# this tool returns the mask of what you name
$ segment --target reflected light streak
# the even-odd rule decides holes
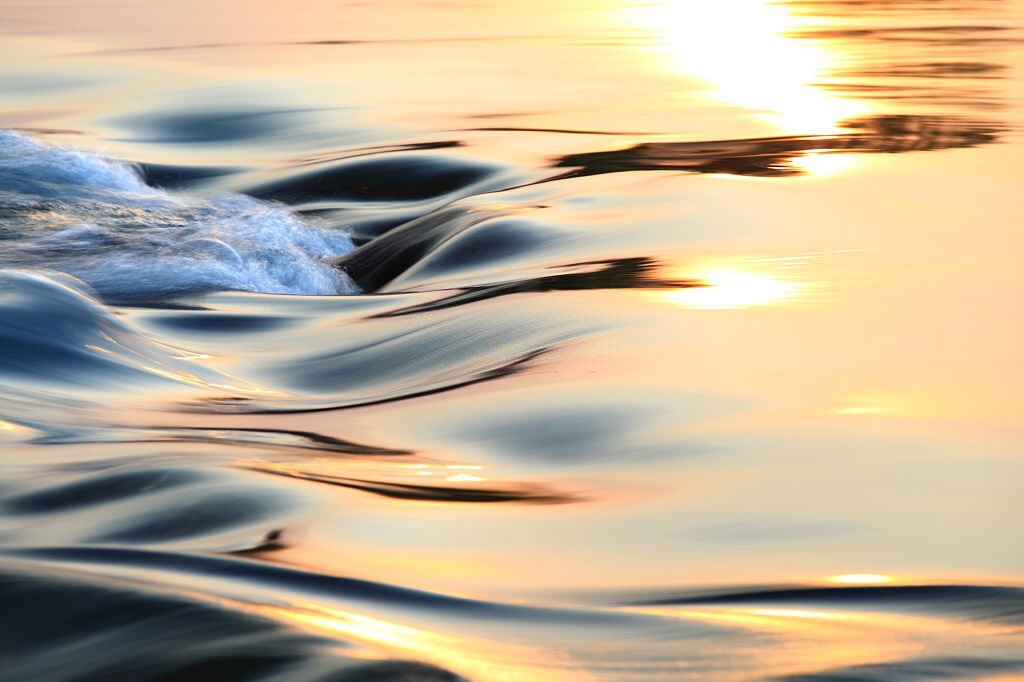
[[[905,395],[895,395],[891,393],[866,393],[845,396],[839,399],[836,406],[830,409],[832,414],[842,416],[881,416],[892,415],[898,412],[904,416],[908,414],[908,403]]]
[[[343,634],[365,642],[406,650],[421,651],[441,646],[441,637],[417,629],[399,625],[351,612],[333,611],[326,613],[318,613],[311,611],[294,611],[281,609],[277,613],[294,622],[337,633]],[[303,606],[304,610],[315,607]]]
[[[776,276],[723,267],[696,274],[697,278],[705,282],[708,286],[675,290],[666,295],[671,302],[686,307],[697,309],[737,309],[776,303],[789,299],[796,293],[799,285]]]
[[[257,606],[255,610],[305,628],[332,636],[343,635],[365,644],[388,649],[402,657],[420,658],[452,670],[464,671],[479,679],[520,679],[504,675],[512,662],[529,668],[529,679],[541,682],[565,682],[569,679],[582,679],[553,670],[545,670],[546,665],[555,668],[543,652],[533,648],[510,645],[496,645],[398,624],[352,612],[313,604],[300,604],[295,608]],[[480,660],[484,652],[493,662]],[[359,653],[346,648],[348,656]]]
[[[446,481],[453,482],[480,482],[488,480],[487,477],[479,475],[478,473],[453,473],[456,472],[469,472],[467,471],[479,472],[484,468],[480,465],[470,465],[466,464],[450,465],[406,464],[402,467],[409,469],[415,469],[414,474],[418,476],[432,476],[437,475],[443,477]],[[431,467],[437,469],[437,471],[430,471]]]
[[[754,609],[749,613],[772,617],[812,619],[837,620],[842,620],[847,618],[846,614],[820,611],[814,611],[802,609]]]
[[[864,585],[869,584],[880,584],[890,582],[894,580],[889,576],[878,574],[870,574],[864,573],[862,574],[846,574],[831,576],[827,580],[834,583]]]
[[[731,608],[692,610],[658,607],[649,612],[677,618],[746,629],[752,633],[764,633],[770,637],[771,645],[752,652],[756,659],[758,679],[796,676],[802,679],[809,673],[827,669],[846,668],[889,661],[898,661],[920,653],[924,641],[961,640],[965,637],[987,638],[1000,630],[991,630],[992,626],[970,623],[937,615],[916,615],[839,610],[826,611],[794,608]],[[888,579],[874,574],[848,574],[829,579],[853,578],[857,576]]]
[[[849,407],[838,408],[833,412],[838,415],[879,415],[887,413],[891,411],[887,408],[875,406],[851,406]]]
[[[641,24],[656,33],[663,51],[677,70],[704,81],[711,87],[714,99],[754,110],[789,134],[821,134],[839,132],[838,122],[863,113],[863,107],[855,102],[839,98],[814,86],[839,63],[840,57],[817,43],[790,37],[794,31],[807,23],[809,19],[792,15],[789,9],[770,0],[715,0],[709,3],[690,0],[666,0],[656,5],[635,7],[632,11]]]
[[[814,176],[831,176],[841,173],[857,163],[856,157],[851,155],[822,152],[810,152],[793,158],[790,162],[791,166]]]

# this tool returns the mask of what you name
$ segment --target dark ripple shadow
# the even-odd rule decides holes
[[[168,315],[158,319],[153,323],[156,327],[174,331],[197,332],[210,335],[254,333],[283,330],[295,324],[299,320],[283,315],[265,315],[210,312],[202,315],[195,315],[187,312],[177,315]]]
[[[312,636],[270,619],[235,608],[221,600],[214,603],[179,594],[150,591],[136,584],[113,583],[67,571],[9,560],[0,565],[0,644],[1,678],[5,680],[45,680],[49,682],[91,682],[101,680],[131,680],[135,682],[168,682],[202,680],[260,680],[270,682],[361,682],[458,682],[462,677],[424,663],[393,661],[365,662],[366,651],[344,641]]]
[[[411,455],[414,451],[361,444],[313,432],[279,429],[195,427],[128,427],[122,428],[89,429],[85,431],[66,428],[59,432],[39,437],[31,442],[38,444],[49,445],[130,443],[159,443],[163,444],[182,443],[194,443],[246,447],[257,446],[262,449],[276,449],[286,451],[305,451],[320,455],[382,456],[389,457]]]
[[[1005,26],[983,25],[930,25],[926,26],[858,28],[808,29],[789,34],[797,38],[822,40],[829,39],[869,39],[898,42],[914,42],[947,47],[982,46],[1010,43],[1020,43],[1022,39],[1004,34],[1011,29]]]
[[[973,61],[934,61],[913,63],[893,64],[874,67],[857,67],[842,71],[842,75],[857,78],[927,78],[950,79],[1000,79],[1006,77],[1007,65]]]
[[[660,274],[661,265],[655,258],[639,256],[570,262],[554,266],[546,264],[531,268],[527,277],[521,273],[529,255],[539,257],[559,244],[557,232],[534,223],[518,219],[501,210],[458,205],[447,207],[396,228],[333,261],[334,265],[342,270],[366,292],[392,293],[449,289],[455,291],[429,303],[420,303],[379,314],[384,317],[441,309],[517,293],[602,289],[645,288],[675,288],[704,286],[704,282],[666,277]],[[484,280],[482,285],[465,284],[475,276]]]
[[[1024,658],[939,657],[928,657],[885,663],[868,664],[829,669],[820,672],[781,676],[770,678],[779,682],[903,682],[956,679],[974,680],[991,676],[1024,673]]]
[[[442,209],[389,231],[334,262],[335,266],[343,270],[367,292],[377,291],[420,262],[433,250],[457,236],[503,214],[495,211],[471,210],[464,207],[451,207]]]
[[[207,398],[189,404],[199,411],[257,414],[290,414],[322,412],[378,405],[431,396],[512,376],[524,371],[539,357],[552,351],[554,347],[544,347],[515,357],[496,366],[473,370],[453,378],[441,376],[424,381],[420,385],[404,387],[400,390],[388,390],[384,388],[375,393],[354,396],[347,398],[342,397],[299,401],[290,405],[274,404],[243,397]]]
[[[390,317],[442,309],[513,294],[600,289],[670,288],[677,289],[706,287],[706,282],[698,280],[666,279],[655,274],[663,268],[658,261],[647,257],[632,257],[593,262],[575,263],[559,267],[561,273],[489,285],[468,287],[441,299],[381,313],[376,317]]]
[[[248,556],[256,558],[261,558],[274,552],[280,551],[288,548],[290,545],[283,540],[284,533],[284,529],[272,529],[258,542],[250,546],[225,552],[225,554],[237,556]]]
[[[847,16],[851,12],[862,14],[900,14],[908,12],[942,14],[953,11],[978,11],[1000,6],[1005,0],[782,0],[781,4],[817,16]]]
[[[558,159],[553,166],[576,169],[569,176],[591,175],[635,171],[678,171],[762,177],[789,177],[805,173],[794,162],[801,156],[813,152],[836,153],[897,153],[974,147],[997,142],[1004,127],[995,123],[972,120],[958,117],[894,115],[856,119],[843,123],[851,132],[831,135],[793,136],[697,142],[650,142],[619,150],[573,154]]]
[[[931,585],[906,585],[839,587],[781,587],[766,589],[738,590],[699,594],[670,595],[626,602],[622,605],[637,606],[701,605],[750,605],[771,604],[801,606],[807,605],[904,611],[940,615],[957,616],[972,620],[1019,625],[1024,625],[1024,588],[992,585],[961,585],[935,584]]]
[[[418,485],[366,480],[310,473],[294,469],[283,470],[271,467],[252,466],[248,469],[278,476],[321,483],[370,493],[391,499],[455,503],[511,503],[544,505],[563,504],[581,501],[577,496],[552,490],[547,486],[522,484],[515,486],[507,485],[503,487],[485,486],[473,487],[441,485]]]
[[[603,623],[608,625],[646,622],[648,618],[631,614],[589,610],[525,605],[460,597],[360,579],[328,575],[271,564],[230,557],[112,547],[41,547],[30,548],[0,549],[0,555],[50,565],[76,567],[83,571],[100,572],[106,567],[115,567],[123,571],[151,571],[163,573],[177,583],[190,584],[200,578],[226,580],[235,588],[256,598],[256,590],[267,589],[280,596],[311,596],[326,604],[325,600],[368,603],[384,606],[389,605],[436,615],[444,614],[483,621],[514,621],[600,627]]]
[[[270,384],[299,397],[234,400],[222,404],[247,412],[299,411],[372,405],[424,396],[494,380],[524,371],[527,366],[562,344],[608,323],[584,317],[542,315],[518,307],[502,309],[451,312],[446,310],[418,316],[407,315],[386,319],[368,317],[362,325],[346,325],[344,335],[335,335],[334,327],[316,347],[295,349],[282,358],[266,360],[260,372]],[[218,397],[199,405],[220,404]]]
[[[138,136],[135,141],[182,145],[218,145],[252,141],[277,136],[289,128],[302,128],[306,115],[323,110],[317,109],[288,109],[255,111],[248,109],[226,110],[203,110],[183,109],[179,111],[148,112],[119,119],[118,123],[136,132]]]
[[[322,201],[387,203],[420,202],[469,194],[480,189],[483,183],[498,172],[497,167],[447,157],[397,153],[375,158],[351,160],[322,164],[313,170],[307,170],[250,188],[246,192],[260,198],[284,202],[294,205],[307,205]]]
[[[144,182],[149,186],[175,190],[186,189],[201,186],[208,181],[233,175],[246,169],[238,167],[216,166],[195,166],[148,163],[137,163],[136,165]]]
[[[253,537],[265,536],[267,525],[285,523],[303,503],[292,491],[266,485],[257,477],[212,468],[160,467],[143,467],[116,460],[112,462],[90,462],[91,467],[69,479],[65,471],[60,482],[51,483],[59,474],[54,470],[43,484],[29,480],[19,482],[0,497],[0,509],[11,519],[24,516],[6,542],[34,545],[68,539],[85,544],[112,544],[142,546],[172,544],[221,551],[253,547]],[[77,518],[74,525],[67,524],[71,517]]]
[[[85,480],[78,480],[14,496],[2,501],[2,505],[10,513],[30,514],[35,513],[57,513],[119,500],[139,495],[146,495],[174,488],[210,481],[210,476],[196,470],[178,469],[151,469],[153,470],[118,472],[89,477]]]
[[[274,495],[271,490],[237,485],[225,486],[178,492],[172,500],[153,501],[128,518],[110,523],[101,531],[90,535],[85,541],[90,543],[148,545],[201,538],[227,531],[234,531],[264,522],[272,523],[290,506],[285,496]]]

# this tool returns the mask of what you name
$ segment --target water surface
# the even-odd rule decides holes
[[[1024,676],[1021,419],[1021,121],[1024,5],[1016,0],[840,0],[359,2],[0,0],[0,508],[0,680],[856,680],[1017,679]]]

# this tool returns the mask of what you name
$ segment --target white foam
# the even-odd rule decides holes
[[[61,271],[83,280],[106,300],[136,299],[191,291],[224,290],[319,295],[353,293],[358,289],[346,275],[330,265],[329,260],[353,249],[348,235],[312,225],[283,206],[232,193],[203,197],[148,187],[134,166],[75,150],[44,144],[11,131],[0,131],[0,266]]]

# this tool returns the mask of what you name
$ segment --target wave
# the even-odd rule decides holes
[[[0,660],[4,661],[1,677],[7,680],[45,679],[54,682],[72,682],[101,679],[152,682],[181,679],[220,679],[300,682],[331,679],[340,682],[458,682],[464,678],[432,665],[388,659],[384,652],[336,637],[318,637],[222,600],[208,600],[192,594],[171,594],[140,585],[83,576],[80,572],[7,560],[0,568],[0,619],[6,635],[0,640]],[[90,635],[81,636],[86,626]]]
[[[24,402],[36,402],[36,410],[31,409],[22,416],[33,421],[53,411],[39,412],[40,404],[85,405],[82,401],[91,396],[109,400],[113,391],[136,396],[175,384],[207,391],[248,393],[260,389],[195,362],[202,355],[176,349],[154,340],[122,320],[109,308],[87,294],[81,282],[65,275],[51,275],[13,270],[0,270],[0,351],[0,394],[5,396],[4,416],[17,418],[17,404]]]
[[[232,193],[203,196],[172,192],[145,184],[140,169],[130,164],[42,143],[12,131],[0,131],[0,267],[62,272],[82,280],[106,302],[133,302],[192,292],[223,290],[294,294],[345,294],[358,292],[352,281],[328,261],[352,249],[351,239],[343,230],[330,230],[302,218],[282,205]]]

